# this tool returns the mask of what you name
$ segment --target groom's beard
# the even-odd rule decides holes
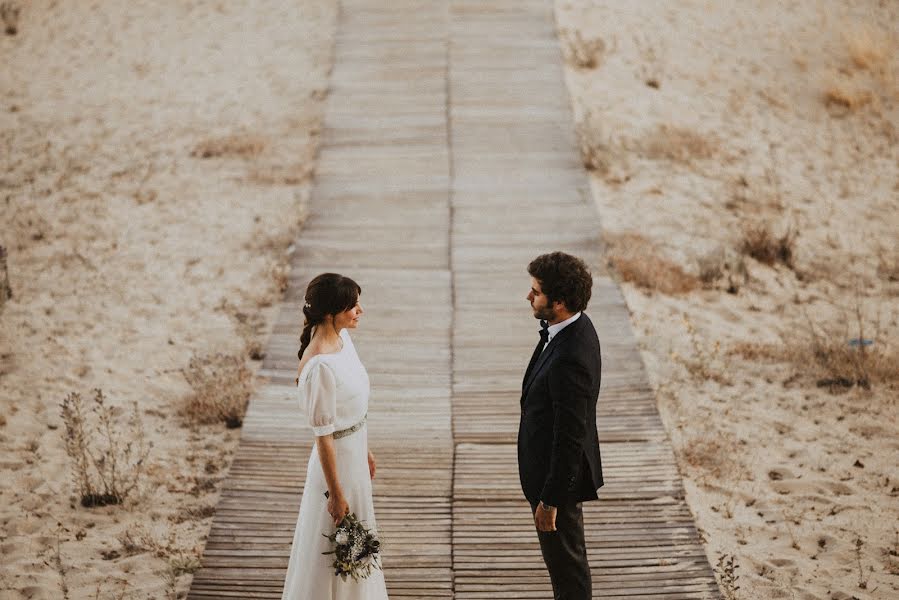
[[[556,319],[556,311],[551,307],[547,306],[539,309],[535,308],[534,313],[535,318],[543,320],[550,322]]]

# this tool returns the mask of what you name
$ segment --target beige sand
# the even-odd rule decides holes
[[[589,113],[598,155],[591,182],[612,253],[650,269],[649,287],[666,288],[669,294],[624,282],[623,287],[664,420],[677,452],[689,500],[713,565],[722,554],[736,556],[740,599],[896,598],[899,591],[899,489],[896,360],[891,384],[876,385],[870,392],[854,387],[836,394],[815,385],[823,376],[809,364],[795,364],[780,357],[781,334],[808,347],[806,313],[814,323],[837,324],[848,316],[851,327],[839,343],[859,334],[853,320],[857,282],[868,327],[879,315],[882,330],[875,347],[895,352],[899,327],[899,84],[899,4],[879,2],[786,3],[764,0],[741,2],[557,2],[558,27],[582,49],[598,38],[596,68],[577,68],[572,57],[566,74],[580,121]],[[677,290],[695,287],[700,257],[721,248],[735,265],[743,224],[767,220],[778,235],[790,225],[797,233],[794,268],[744,258],[750,279],[733,295],[724,282],[680,294]],[[665,259],[687,272],[666,277]]]
[[[199,554],[238,434],[219,425],[187,430],[172,416],[188,388],[179,373],[193,353],[239,352],[268,334],[284,253],[301,220],[330,58],[336,8],[325,2],[261,2],[249,9],[227,2],[87,3],[33,1],[22,9],[16,36],[0,36],[0,136],[0,243],[8,247],[13,296],[0,317],[0,598],[61,598],[64,583],[70,598],[160,598],[187,589],[189,574],[170,584],[166,576]],[[864,27],[899,22],[895,4],[834,2],[826,12],[807,5],[752,1],[739,3],[665,2],[557,4],[561,26],[605,41],[595,69],[569,69],[569,87],[600,130],[602,170],[591,179],[614,253],[666,258],[695,275],[698,258],[719,247],[733,247],[746,220],[769,219],[778,233],[790,223],[799,231],[794,269],[746,260],[751,279],[733,296],[722,282],[678,296],[623,284],[638,335],[684,475],[689,498],[713,562],[723,553],[736,556],[742,598],[889,598],[898,590],[896,391],[883,386],[834,394],[816,387],[813,373],[787,362],[730,353],[746,342],[778,345],[781,330],[798,339],[804,330],[804,308],[818,322],[840,318],[835,303],[853,307],[854,281],[863,281],[865,311],[882,314],[880,345],[896,336],[897,150],[895,78],[879,71],[885,42]],[[58,405],[69,391],[87,392],[100,385],[117,407],[138,401],[153,446],[142,505],[88,510],[74,506]],[[158,550],[128,556],[120,537],[142,529],[158,543]],[[240,327],[238,314],[256,315]]]
[[[221,479],[239,439],[239,431],[211,425],[190,432],[173,415],[189,387],[180,373],[194,353],[245,353],[245,344],[267,338],[289,245],[302,221],[330,64],[336,9],[330,1],[274,1],[262,2],[29,2],[21,8],[17,36],[0,35],[0,192],[0,244],[7,246],[13,298],[4,308],[0,325],[0,598],[61,599],[65,583],[69,598],[162,598],[186,589],[191,575],[180,575],[173,586],[165,581],[171,566],[189,565],[207,534]],[[116,407],[138,401],[152,448],[141,505],[86,510],[75,503],[63,441],[59,404],[71,390],[87,395],[98,385]],[[138,536],[142,526],[158,549],[127,556],[118,537],[127,530]],[[198,149],[216,157],[191,156]]]

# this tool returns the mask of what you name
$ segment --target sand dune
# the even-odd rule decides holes
[[[248,356],[267,335],[284,278],[285,253],[301,224],[327,81],[335,16],[333,3],[313,2],[29,2],[21,7],[16,35],[0,35],[4,67],[0,71],[0,190],[0,243],[9,250],[9,275],[14,294],[0,318],[2,412],[0,416],[0,532],[0,598],[162,598],[187,588],[239,433],[220,424],[189,428],[175,415],[189,388],[181,373],[193,355],[220,353],[238,356],[252,369],[259,363]],[[124,420],[137,400],[151,450],[141,490],[125,507],[81,508],[72,488],[59,405],[70,391],[88,397],[99,386]]]
[[[667,428],[673,440],[693,510],[713,566],[721,555],[735,556],[740,598],[894,598],[899,590],[897,423],[899,252],[899,72],[896,4],[873,2],[785,3],[754,0],[746,3],[557,2],[557,21],[569,51],[568,83],[595,165],[591,180],[613,264],[617,267]],[[867,347],[872,389],[839,381],[857,372],[850,365],[859,353],[847,344],[859,335],[857,312],[873,345]],[[761,224],[772,234],[773,264],[744,243]],[[593,50],[595,67],[578,67],[578,55]],[[789,257],[776,252],[779,245],[792,249]]]

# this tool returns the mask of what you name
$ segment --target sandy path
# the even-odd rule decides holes
[[[30,2],[21,11],[18,35],[0,37],[4,67],[0,72],[0,242],[8,247],[13,300],[5,306],[0,324],[2,411],[0,423],[0,563],[0,597],[61,599],[74,598],[112,597],[114,589],[134,598],[160,598],[167,594],[165,575],[173,558],[189,559],[202,546],[221,473],[226,470],[239,434],[220,425],[187,430],[173,414],[188,387],[179,372],[193,355],[220,352],[247,357],[246,345],[266,339],[284,275],[285,253],[301,222],[329,65],[335,6],[315,2],[101,2]],[[99,385],[115,407],[139,402],[148,437],[154,442],[140,508],[76,509],[64,449],[59,404],[70,390],[85,394]],[[142,523],[161,549],[127,557],[117,537]],[[57,521],[66,528],[59,532],[59,563],[56,559]],[[181,576],[175,587],[184,589],[188,577]]]

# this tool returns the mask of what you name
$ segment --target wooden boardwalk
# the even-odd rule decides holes
[[[267,353],[259,389],[251,400],[240,443],[212,525],[201,569],[195,574],[189,598],[280,598],[312,439],[295,397],[296,354],[303,292],[310,277],[327,270],[347,273],[361,283],[366,314],[354,337],[373,384],[368,438],[380,465],[374,488],[379,527],[385,540],[385,572],[391,598],[523,599],[552,597],[529,511],[518,486],[515,448],[521,375],[537,339],[537,327],[525,298],[529,285],[526,264],[539,253],[560,248],[585,258],[597,275],[589,311],[600,332],[604,369],[597,417],[606,478],[600,501],[584,505],[595,598],[712,599],[720,596],[684,498],[672,452],[657,412],[620,292],[604,271],[598,219],[578,157],[550,1],[351,0],[342,2],[317,178],[309,219],[297,242],[290,282]]]

